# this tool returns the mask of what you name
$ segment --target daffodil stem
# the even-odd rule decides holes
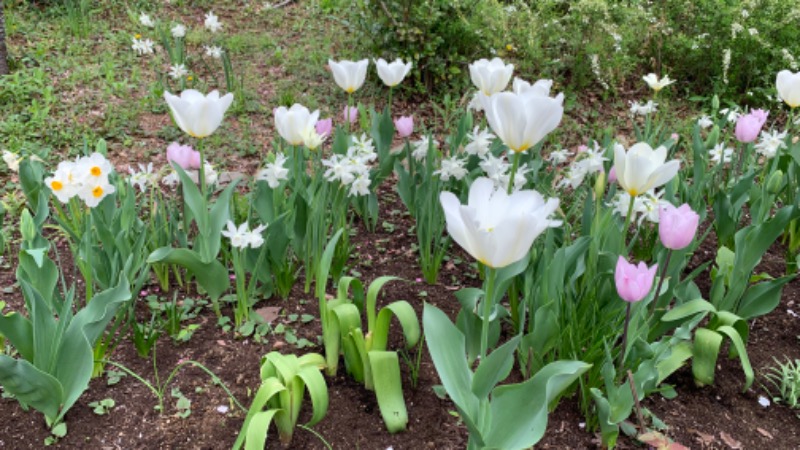
[[[654,296],[653,305],[651,309],[651,317],[655,313],[657,306],[658,301],[662,286],[667,273],[672,253],[672,249],[668,249],[667,255],[664,262],[661,272],[658,284],[655,291]]]
[[[513,191],[515,184],[515,179],[516,173],[518,169],[521,156],[521,152],[514,152],[514,156],[511,170],[507,189],[507,193],[510,195]]]
[[[626,311],[626,315],[624,324],[624,328],[622,338],[620,355],[619,368],[618,373],[622,373],[624,368],[624,364],[627,345],[627,338],[629,325],[630,321],[631,308],[632,302],[627,302]]]
[[[636,196],[630,195],[629,193],[630,199],[628,210],[626,216],[622,234],[623,238],[623,242],[627,237],[629,228],[632,218],[633,212]]]
[[[488,339],[491,310],[494,302],[495,269],[486,265],[486,276],[484,294],[483,311],[481,335],[481,347],[480,356],[482,362],[488,353]]]

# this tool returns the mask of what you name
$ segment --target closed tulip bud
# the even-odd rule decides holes
[[[369,62],[367,58],[356,62],[344,60],[338,62],[331,60],[327,61],[332,72],[337,85],[350,94],[359,89],[364,83]]]
[[[712,99],[712,110],[715,112],[719,110],[720,105],[720,101],[718,95],[715,94]]]
[[[375,62],[377,69],[378,75],[385,85],[389,87],[393,87],[399,84],[407,75],[411,69],[412,65],[411,63],[404,63],[400,58],[391,63],[387,63],[384,59],[380,58]]]
[[[358,107],[353,107],[345,106],[343,112],[343,119],[345,123],[354,124],[358,117]]]
[[[693,240],[697,230],[699,222],[699,215],[692,210],[688,204],[684,204],[677,208],[670,204],[665,204],[659,211],[659,236],[662,243],[666,248],[673,250],[679,250],[688,246]]]
[[[621,256],[619,257],[615,272],[615,283],[618,294],[624,301],[632,303],[643,300],[651,290],[657,269],[657,264],[649,268],[642,261],[637,265],[629,263]]]
[[[770,194],[775,195],[779,193],[782,190],[784,182],[784,175],[782,170],[778,169],[770,175],[767,184],[767,190]]]
[[[768,116],[768,112],[758,109],[750,112],[749,114],[741,116],[737,121],[735,131],[735,135],[738,140],[743,143],[750,143],[756,140]]]
[[[315,126],[317,134],[323,137],[327,137],[331,134],[332,130],[332,118],[327,118],[329,119],[319,120]]]
[[[399,137],[404,138],[410,136],[413,132],[414,124],[412,116],[403,116],[394,120],[395,127],[397,131]]]
[[[190,146],[183,146],[174,141],[168,146],[166,155],[168,162],[176,164],[185,170],[196,170],[200,168],[201,161],[200,160],[200,153],[196,151]]]
[[[597,198],[601,198],[605,192],[606,185],[606,181],[607,177],[605,171],[601,170],[598,174],[595,182],[594,189],[595,194]]]
[[[616,168],[617,167],[612,166],[608,173],[608,182],[610,183],[614,183],[617,181]]]

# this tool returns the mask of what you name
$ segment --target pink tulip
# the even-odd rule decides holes
[[[190,146],[187,145],[183,146],[175,142],[174,142],[167,147],[167,158],[168,162],[177,164],[185,170],[196,169],[200,169],[200,153],[196,151]]]
[[[679,250],[688,246],[693,240],[698,227],[699,219],[699,215],[692,210],[688,204],[684,204],[677,208],[670,204],[666,204],[659,210],[659,234],[662,244],[667,248],[673,250]]]
[[[671,140],[672,140],[676,143],[678,142],[679,138],[679,137],[678,133],[672,133],[671,136]]]
[[[414,124],[412,116],[403,116],[394,120],[394,123],[398,134],[400,138],[405,138],[409,136],[413,133]]]
[[[750,112],[749,114],[741,116],[737,121],[735,129],[735,135],[738,140],[743,143],[747,143],[754,142],[757,138],[761,130],[767,119],[768,112],[758,109]]]
[[[327,118],[329,119],[320,120],[316,123],[315,127],[317,134],[324,138],[330,135],[332,130],[332,118]]]
[[[358,117],[358,107],[353,107],[345,106],[343,113],[344,122],[348,123],[353,124],[355,123]]]
[[[608,173],[608,182],[611,183],[615,183],[617,180],[616,169],[615,165],[614,167],[613,165]]]
[[[627,262],[624,257],[620,256],[619,257],[615,272],[615,282],[617,291],[619,295],[623,300],[631,303],[640,301],[646,297],[651,290],[657,269],[657,263],[649,268],[642,262],[636,265]]]

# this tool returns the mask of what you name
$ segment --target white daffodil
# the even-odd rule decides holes
[[[89,183],[95,183],[99,180],[106,180],[113,169],[113,167],[109,161],[100,153],[95,152],[87,157],[80,157],[76,162],[75,170],[77,174],[82,174],[82,181]]]
[[[481,130],[479,126],[475,126],[472,132],[467,134],[467,139],[469,142],[464,149],[467,154],[483,157],[490,149],[492,143],[496,136],[489,131],[488,127]]]
[[[393,87],[401,83],[410,71],[412,67],[412,62],[405,63],[399,58],[391,63],[389,63],[382,58],[375,61],[377,69],[378,75],[385,85],[389,87]]]
[[[189,73],[184,64],[178,64],[170,66],[169,76],[175,80],[179,80],[185,76]]]
[[[204,46],[206,55],[215,59],[220,59],[222,56],[223,50],[221,47],[217,46]]]
[[[433,172],[434,175],[439,175],[442,181],[448,181],[451,177],[457,180],[461,180],[469,173],[465,167],[466,161],[457,157],[457,154],[450,157],[442,160],[440,169]]]
[[[266,164],[265,168],[258,172],[256,176],[256,180],[262,180],[267,182],[270,188],[277,188],[282,180],[288,180],[288,176],[289,170],[283,166],[287,159],[283,153],[278,153],[275,157],[275,162]]]
[[[205,15],[204,27],[213,33],[219,32],[222,28],[222,24],[219,21],[218,17],[212,11],[207,12]]]
[[[79,180],[75,173],[75,163],[70,161],[61,161],[52,177],[47,177],[44,181],[46,185],[61,203],[67,203],[77,193],[80,188]]]
[[[131,47],[139,56],[147,54],[153,54],[154,50],[154,42],[149,39],[140,39],[135,36],[132,39],[132,43]]]
[[[460,246],[481,263],[493,268],[501,268],[517,262],[527,254],[534,240],[549,227],[559,226],[561,222],[548,219],[558,207],[558,199],[546,199],[538,192],[531,190],[517,191],[509,195],[503,190],[497,189],[493,181],[487,178],[478,178],[471,184],[467,205],[461,205],[457,196],[450,192],[441,192],[440,199],[445,215],[448,233]]]
[[[714,125],[714,123],[709,116],[705,115],[702,115],[697,121],[697,125],[701,127],[702,129],[706,129]]]
[[[198,138],[203,138],[212,134],[221,124],[225,113],[233,101],[233,94],[229,93],[221,97],[216,89],[205,96],[197,90],[189,89],[182,92],[179,97],[165,91],[164,96],[172,113],[174,119],[179,128],[191,136]]]
[[[412,157],[417,161],[423,161],[427,156],[431,142],[428,136],[422,136],[420,140],[416,141],[411,144],[413,149],[411,153]],[[434,148],[437,147],[437,143],[434,139],[432,143]]]
[[[725,143],[719,143],[713,148],[709,151],[710,161],[717,165],[721,160],[724,165],[731,162],[734,149],[730,147],[725,147]]]
[[[636,143],[627,152],[620,146],[614,148],[614,165],[618,181],[621,187],[632,196],[637,196],[664,184],[672,179],[677,173],[680,167],[680,163],[677,159],[666,162],[667,149],[661,146],[654,150],[646,143]]]
[[[264,243],[264,239],[262,233],[267,229],[268,225],[264,224],[265,225],[260,225],[254,229],[245,234],[246,245],[247,245],[254,249],[261,247]]]
[[[221,234],[229,239],[233,248],[243,249],[248,246],[251,240],[248,223],[243,223],[237,227],[230,219],[226,224],[227,230],[221,231]]]
[[[510,92],[503,92],[490,96],[485,103],[485,113],[490,126],[495,134],[514,152],[522,152],[539,143],[544,137],[558,126],[562,118],[564,109],[562,103],[563,99],[544,96],[524,94],[517,94]]]
[[[555,150],[550,152],[546,159],[551,162],[555,165],[562,164],[568,161],[569,157],[574,154],[566,149],[562,149],[560,150]]]
[[[800,105],[800,72],[793,73],[788,70],[782,70],[777,74],[776,81],[776,86],[780,99],[784,101],[789,107],[794,108]]]
[[[171,28],[171,33],[174,38],[181,38],[185,37],[186,33],[186,26],[185,26],[181,24],[177,24]]]
[[[492,60],[482,59],[476,61],[469,65],[470,76],[473,83],[480,91],[484,96],[491,96],[504,90],[507,86],[513,74],[514,65],[510,64],[506,64],[499,58],[493,58]]]
[[[778,132],[777,130],[772,132],[763,131],[761,134],[761,138],[755,146],[756,152],[764,156],[768,159],[774,158],[780,149],[786,148],[786,140],[787,132]]]
[[[328,60],[329,67],[330,67],[337,85],[350,94],[356,91],[364,84],[369,63],[369,59],[364,59],[356,62],[346,60],[338,61]]]
[[[15,172],[19,172],[19,165],[23,158],[20,156],[7,150],[3,150],[2,155],[3,160],[11,171]]]
[[[108,195],[115,192],[115,187],[109,183],[107,179],[101,179],[97,180],[92,180],[84,184],[77,193],[78,197],[85,202],[88,207],[92,208],[96,206]]]
[[[140,24],[146,27],[151,28],[155,27],[155,23],[153,19],[147,14],[145,13],[141,13],[139,17],[139,20]]]
[[[643,79],[648,85],[652,89],[657,93],[665,87],[672,84],[676,81],[671,79],[666,75],[660,79],[655,73],[651,73],[643,77]]]
[[[356,177],[350,185],[348,196],[365,196],[370,194],[369,188],[371,181],[367,173],[361,173]]]
[[[154,180],[153,163],[149,162],[146,166],[141,163],[138,163],[138,170],[135,170],[129,167],[130,176],[128,180],[131,185],[139,188],[141,192],[145,192],[148,185]]]
[[[319,117],[319,111],[310,112],[308,108],[299,104],[293,104],[290,109],[282,106],[274,110],[275,126],[281,137],[291,145],[295,146],[303,144],[305,140],[305,134],[310,130],[314,130]]]

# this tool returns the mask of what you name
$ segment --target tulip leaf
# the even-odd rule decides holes
[[[147,259],[147,263],[163,263],[176,264],[185,268],[194,274],[198,284],[204,288],[212,300],[215,301],[229,288],[230,282],[227,269],[217,260],[213,260],[209,262],[204,262],[199,254],[192,250],[181,248],[161,247],[152,252]]]
[[[760,283],[749,287],[740,301],[737,310],[737,314],[746,320],[767,314],[774,310],[780,302],[783,286],[794,279],[798,274],[796,274]]]
[[[372,374],[374,387],[380,411],[388,431],[394,433],[405,430],[408,420],[407,411],[403,395],[400,373],[399,361],[396,353],[388,351],[370,351],[368,355],[370,368]]]
[[[686,361],[692,357],[692,346],[687,342],[681,342],[671,347],[670,352],[670,356],[659,361],[656,365],[658,372],[657,384],[661,383],[673,373],[682,367]]]
[[[592,365],[579,361],[556,361],[545,366],[530,379],[522,383],[497,387],[492,393],[491,410],[491,425],[484,435],[485,447],[512,450],[530,448],[541,439],[545,432],[549,405],[566,389],[574,383]]]
[[[32,361],[34,353],[33,344],[33,329],[31,321],[15,311],[6,315],[0,314],[0,335],[5,336],[24,360]]]
[[[717,331],[727,336],[731,341],[737,352],[742,365],[743,370],[745,374],[746,380],[743,392],[746,392],[752,384],[754,380],[754,373],[747,354],[745,345],[738,331],[730,326],[722,326],[716,329]]]
[[[268,405],[269,400],[287,388],[276,378],[268,378],[263,380],[261,385],[256,393],[241,430],[233,446],[234,450],[240,449],[247,440],[246,449],[263,449],[265,443],[268,428],[273,416],[278,410],[272,409],[265,411],[261,410]]]
[[[720,334],[715,331],[704,328],[698,328],[695,332],[695,336],[693,350],[693,365],[692,367],[693,375],[697,383],[701,385],[708,385],[713,384],[717,358],[719,353],[723,338]]]
[[[716,313],[717,311],[713,305],[704,299],[700,298],[701,299],[696,299],[683,304],[671,310],[662,316],[661,320],[665,322],[680,320],[701,313]]]
[[[369,286],[367,291],[365,308],[366,310],[368,324],[367,328],[370,332],[375,329],[376,315],[376,308],[377,298],[381,288],[387,283],[399,279],[398,277],[390,276],[383,276],[374,280]]]
[[[6,355],[0,355],[0,383],[5,391],[13,395],[21,402],[31,406],[42,413],[49,419],[54,421],[58,414],[64,394],[61,385],[55,377],[40,370],[27,361],[12,358]]]
[[[328,411],[329,399],[327,387],[325,380],[320,371],[317,361],[305,362],[303,367],[298,371],[297,375],[305,384],[308,391],[312,406],[312,417],[306,425],[311,426],[315,425],[324,418]]]
[[[478,398],[486,398],[497,384],[508,377],[513,366],[514,360],[514,353],[520,341],[521,337],[518,335],[513,338],[495,350],[482,361],[475,372],[472,383],[471,389],[474,395]]]
[[[370,330],[372,342],[370,350],[386,350],[388,339],[389,329],[392,315],[396,316],[401,326],[405,340],[406,348],[409,349],[413,347],[418,343],[421,334],[419,322],[416,313],[413,308],[408,302],[403,300],[394,302],[381,309],[378,315],[374,330]]]

